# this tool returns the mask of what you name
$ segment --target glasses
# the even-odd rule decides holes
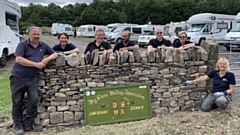
[[[179,36],[179,38],[187,38],[184,36]]]
[[[158,32],[155,34],[162,34],[164,32]]]

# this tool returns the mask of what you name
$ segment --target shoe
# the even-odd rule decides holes
[[[23,127],[21,126],[15,126],[15,134],[18,135],[23,135],[24,133]]]
[[[37,125],[34,125],[30,126],[26,126],[24,127],[24,131],[30,131],[35,132],[39,132],[43,131],[43,126]]]

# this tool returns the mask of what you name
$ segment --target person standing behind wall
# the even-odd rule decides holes
[[[58,54],[45,43],[40,41],[41,35],[41,31],[39,27],[33,27],[29,28],[29,39],[20,42],[17,46],[15,54],[16,60],[11,71],[10,80],[11,93],[12,101],[12,115],[15,126],[15,133],[18,135],[24,134],[24,131],[32,131],[39,132],[43,130],[43,126],[38,126],[34,124],[34,118],[37,113],[38,95],[38,76],[39,70],[43,68],[48,62],[56,58],[57,58]],[[23,102],[24,96],[27,91],[28,99],[26,106],[26,113],[25,120],[23,120],[23,116],[22,112]],[[43,59],[44,55],[50,55],[47,57]]]
[[[104,39],[105,33],[103,29],[97,29],[95,33],[95,39],[94,41],[89,43],[86,48],[84,54],[88,53],[86,52],[91,52],[96,49],[100,50],[99,51],[99,54],[102,54],[104,50],[105,50],[110,53],[114,52],[113,51],[111,46],[110,43],[104,41]]]
[[[124,30],[122,33],[122,41],[117,43],[116,44],[113,50],[115,52],[117,50],[119,51],[124,50],[133,51],[139,49],[139,46],[133,41],[131,41],[129,40],[131,35],[129,31],[128,30]]]
[[[68,43],[69,37],[70,36],[66,33],[60,33],[57,38],[58,38],[58,39],[60,43],[52,47],[53,50],[57,52],[63,52],[63,53],[68,55],[69,54],[75,53],[79,53],[79,49],[74,45],[72,43]]]
[[[163,28],[158,28],[155,30],[156,38],[157,39],[151,39],[148,44],[148,50],[151,51],[156,51],[158,47],[159,48],[163,48],[167,49],[169,48],[173,48],[172,45],[171,41],[166,39],[165,40],[163,36],[164,32],[162,29]]]

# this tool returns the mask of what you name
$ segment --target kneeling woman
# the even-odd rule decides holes
[[[191,81],[188,81],[185,83],[190,84],[207,80],[211,78],[213,78],[213,88],[211,92],[206,98],[202,104],[201,109],[201,110],[206,112],[210,111],[215,108],[220,108],[225,109],[230,101],[231,99],[231,94],[234,90],[236,82],[235,79],[235,75],[231,72],[229,70],[229,63],[227,59],[225,58],[220,58],[216,64],[216,68],[217,69],[213,70],[206,75]]]
[[[67,54],[78,53],[79,51],[79,50],[76,46],[71,43],[68,43],[69,37],[67,33],[61,33],[58,35],[58,39],[60,43],[54,46],[53,47],[52,49],[57,52],[64,52],[62,53],[69,55]]]

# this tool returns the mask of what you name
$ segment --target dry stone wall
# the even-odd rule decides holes
[[[155,117],[156,116],[183,110],[198,108],[203,98],[207,92],[207,82],[202,82],[195,85],[184,85],[184,81],[193,79],[205,74],[214,67],[214,59],[208,52],[215,54],[216,49],[218,49],[216,44],[212,43],[204,42],[202,46],[186,50],[171,49],[167,50],[163,49],[159,49],[155,52],[131,52],[125,51],[108,54],[107,51],[100,55],[98,51],[91,53],[67,56],[60,56],[55,60],[50,62],[39,74],[39,93],[40,100],[38,108],[38,113],[36,118],[36,122],[44,126],[55,125],[68,125],[83,124],[84,120],[83,99],[83,90],[89,88],[104,87],[122,85],[141,83],[149,83],[150,85],[152,111]]]

